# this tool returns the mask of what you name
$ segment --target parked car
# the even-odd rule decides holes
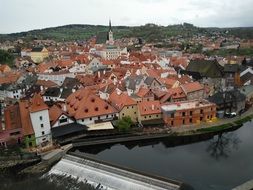
[[[238,113],[234,112],[229,113],[231,112],[226,112],[225,115],[225,117],[230,118],[236,117],[238,115],[236,114]]]

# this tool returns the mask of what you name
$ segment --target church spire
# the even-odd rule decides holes
[[[109,19],[109,31],[112,31],[111,23],[111,19]]]

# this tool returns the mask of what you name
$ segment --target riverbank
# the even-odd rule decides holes
[[[96,138],[81,139],[73,141],[73,146],[70,144],[61,147],[50,151],[40,156],[41,158],[27,160],[9,159],[8,162],[0,162],[0,172],[4,172],[13,170],[22,175],[38,175],[42,174],[46,172],[65,155],[67,151],[74,147],[89,146],[107,144],[112,144],[126,142],[142,141],[160,139],[166,139],[170,137],[175,140],[178,138],[195,138],[199,140],[209,138],[219,133],[235,130],[240,127],[245,123],[253,119],[252,108],[242,115],[234,118],[224,119],[218,120],[217,122],[198,125],[187,126],[162,130],[156,130],[152,132],[137,132],[124,135],[119,135],[107,136]]]

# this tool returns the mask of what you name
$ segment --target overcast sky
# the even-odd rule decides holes
[[[0,0],[0,33],[10,33],[55,26],[70,24],[94,24],[107,25],[110,17],[112,21],[112,25],[143,25],[147,23],[153,23],[161,25],[178,24],[185,22],[192,23],[197,26],[237,27],[242,26],[253,26],[253,0]]]

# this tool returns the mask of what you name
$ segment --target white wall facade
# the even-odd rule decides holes
[[[50,142],[52,138],[51,137],[51,128],[50,123],[49,114],[48,110],[44,110],[36,112],[31,112],[30,115],[32,125],[34,130],[36,141],[36,145],[38,146],[45,142],[49,141]]]

